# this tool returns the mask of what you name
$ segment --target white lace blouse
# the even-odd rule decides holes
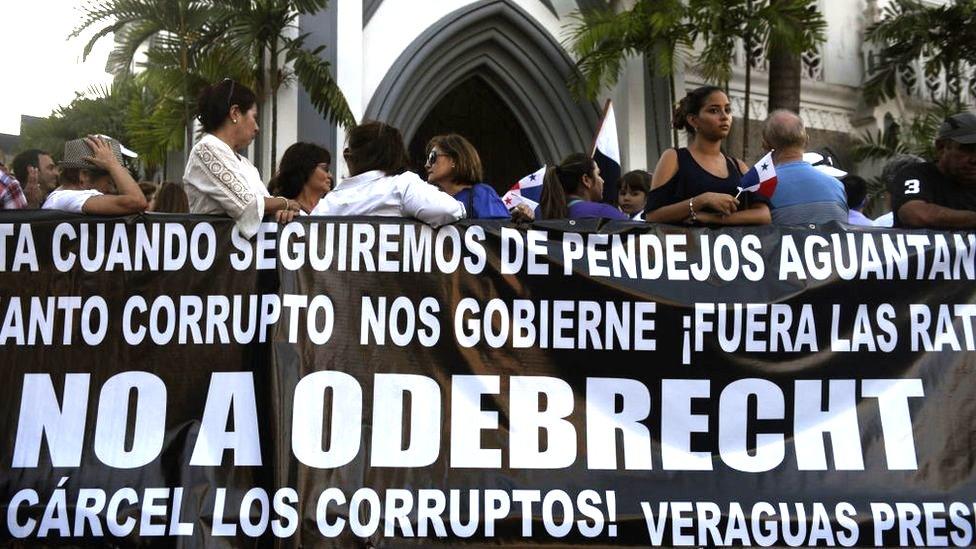
[[[243,236],[250,238],[255,234],[264,215],[264,198],[270,196],[256,168],[245,158],[237,154],[225,143],[211,134],[205,134],[192,148],[183,179],[191,213],[206,214],[225,214],[235,219],[238,230]]]

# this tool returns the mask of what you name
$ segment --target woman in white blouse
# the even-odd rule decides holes
[[[257,170],[247,159],[235,152],[246,148],[254,139],[258,131],[256,99],[254,93],[246,87],[227,78],[221,82],[203,89],[198,98],[198,118],[203,128],[204,134],[191,151],[183,179],[191,213],[226,214],[234,218],[239,232],[248,239],[255,234],[263,217],[267,214],[275,214],[279,222],[290,222],[300,206],[287,198],[270,196]]]
[[[344,155],[351,177],[343,180],[330,192],[320,200],[311,215],[336,216],[365,215],[414,218],[436,227],[465,218],[464,206],[452,197],[426,182],[413,172],[407,171],[409,159],[399,130],[382,122],[370,121],[355,127],[349,131]]]

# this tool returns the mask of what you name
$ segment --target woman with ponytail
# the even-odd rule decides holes
[[[628,220],[627,216],[614,207],[598,202],[602,199],[604,182],[600,174],[599,168],[593,159],[581,153],[573,153],[567,157],[557,166],[548,168],[545,175],[539,209],[543,219],[559,219],[604,218],[620,220]]]
[[[203,88],[198,97],[198,118],[204,133],[192,149],[183,176],[190,213],[209,214],[226,214],[233,218],[240,233],[248,239],[255,235],[265,214],[274,214],[280,223],[290,222],[300,209],[295,202],[281,196],[270,196],[258,171],[248,160],[236,152],[247,148],[256,136],[258,131],[256,98],[254,92],[245,86],[230,79],[226,79],[216,84]]]
[[[663,153],[654,172],[645,215],[646,221],[652,222],[720,225],[758,225],[771,223],[771,217],[768,202],[763,196],[745,192],[736,199],[741,176],[748,169],[744,163],[725,154],[721,148],[731,129],[732,119],[730,102],[723,90],[712,85],[691,90],[680,102],[674,114],[672,124],[675,129],[685,129],[688,135],[688,148],[668,149]]]

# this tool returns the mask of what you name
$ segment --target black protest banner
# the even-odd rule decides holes
[[[144,216],[122,220],[67,217],[41,212],[0,216],[0,351],[4,368],[4,435],[0,448],[5,540],[56,544],[197,545],[450,545],[517,544],[676,546],[970,546],[976,521],[972,466],[975,234],[958,233],[756,228],[715,231],[628,223],[548,222],[521,229],[498,223],[462,223],[437,229],[402,220],[306,218],[282,227],[269,223],[249,242],[235,233],[229,220],[200,216]]]

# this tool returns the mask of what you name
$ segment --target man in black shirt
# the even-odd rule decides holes
[[[894,227],[913,228],[967,229],[976,228],[976,115],[967,112],[950,116],[940,126],[936,140],[937,161],[912,164],[903,169],[888,183],[894,214]]]

